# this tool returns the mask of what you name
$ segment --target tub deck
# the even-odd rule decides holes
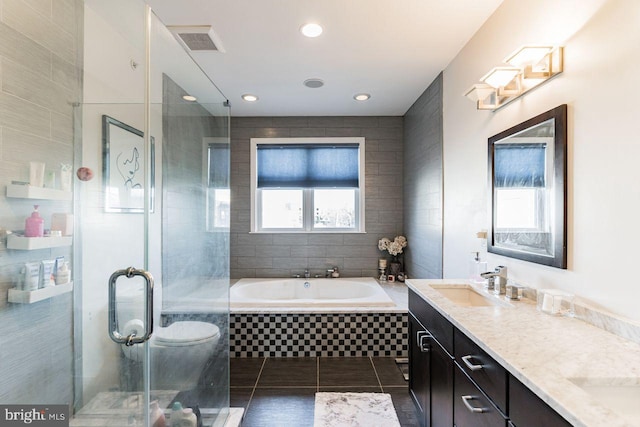
[[[398,283],[378,282],[382,288],[395,304],[395,306],[375,306],[371,307],[355,306],[322,306],[318,305],[305,307],[289,307],[285,306],[273,307],[262,307],[258,306],[250,307],[230,307],[231,314],[277,314],[300,313],[408,313],[408,295],[407,286],[403,283]]]

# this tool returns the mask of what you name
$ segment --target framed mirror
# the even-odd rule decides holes
[[[487,244],[489,252],[540,264],[567,269],[566,235],[567,231],[567,106],[564,104],[488,138],[488,162],[491,215],[491,225],[489,229]]]

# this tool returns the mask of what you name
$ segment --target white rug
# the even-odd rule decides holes
[[[315,396],[314,427],[400,427],[390,394],[382,393],[352,393],[318,392]]]

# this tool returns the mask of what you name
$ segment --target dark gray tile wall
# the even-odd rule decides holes
[[[231,278],[256,277],[288,277],[309,267],[312,274],[323,274],[327,268],[338,266],[343,276],[355,277],[359,276],[372,277],[377,275],[377,259],[383,255],[377,248],[377,241],[383,237],[392,238],[403,233],[403,117],[232,117],[231,122],[231,188],[232,192],[231,231]],[[365,137],[365,170],[366,180],[365,203],[365,234],[250,234],[250,138],[257,137],[341,137],[346,136]]]
[[[71,202],[61,202],[5,198],[5,187],[14,180],[29,181],[29,161],[45,161],[47,171],[58,171],[60,163],[73,163],[73,103],[81,102],[83,11],[84,3],[80,0],[35,1],[3,0],[0,24],[0,229],[24,230],[24,221],[33,209],[33,204],[38,204],[47,229],[50,223],[51,214],[55,212],[72,212]],[[72,347],[73,309],[71,293],[29,305],[7,303],[7,290],[14,286],[22,264],[64,255],[70,261],[71,247],[28,251],[6,250],[6,239],[0,237],[0,403],[59,404],[73,402],[73,351]]]
[[[410,245],[405,256],[405,267],[411,278],[442,278],[443,230],[442,212],[443,196],[443,160],[442,156],[443,138],[443,120],[442,91],[443,77],[442,72],[404,115],[404,127],[404,220],[405,232]]]

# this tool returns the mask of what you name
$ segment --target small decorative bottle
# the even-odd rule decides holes
[[[34,205],[34,210],[30,217],[27,217],[25,224],[25,237],[42,237],[44,234],[44,219],[40,215],[38,211],[39,205]]]
[[[153,427],[166,427],[166,421],[164,413],[162,409],[160,408],[157,400],[153,400],[155,401],[150,402],[150,420]]]

